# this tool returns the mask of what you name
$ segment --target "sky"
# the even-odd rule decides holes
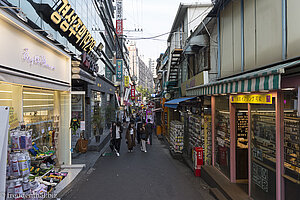
[[[123,25],[124,29],[123,34],[127,36],[127,38],[145,38],[159,35],[170,31],[178,9],[180,3],[210,3],[210,0],[123,0],[123,19],[124,17]],[[139,39],[130,41],[135,41],[139,51],[139,54],[146,64],[149,58],[155,59],[155,60],[159,57],[160,53],[164,53],[167,47],[167,39],[169,35],[168,34],[161,37],[155,39],[147,40],[143,40]],[[133,31],[135,30],[141,30],[139,31]]]

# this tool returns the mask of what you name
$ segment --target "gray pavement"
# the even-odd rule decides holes
[[[141,152],[138,145],[133,153],[128,153],[124,137],[123,138],[121,147],[120,158],[113,154],[108,154],[99,158],[93,167],[81,179],[74,184],[70,190],[62,199],[70,200],[83,199],[124,200],[141,200],[145,199],[158,200],[183,200],[199,200],[203,199],[207,200],[214,199],[209,193],[207,184],[200,177],[194,177],[193,173],[187,166],[171,157],[168,149],[163,142],[154,137],[152,146],[148,145],[147,153]],[[110,152],[109,148],[105,151]]]

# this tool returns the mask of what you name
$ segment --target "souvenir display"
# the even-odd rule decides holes
[[[183,147],[183,141],[184,137],[183,134],[184,126],[182,122],[173,120],[175,121],[171,121],[170,126],[170,149],[176,153],[182,153]]]
[[[10,147],[8,153],[7,164],[6,199],[31,199],[26,197],[37,195],[42,196],[52,191],[54,187],[66,177],[68,173],[66,172],[61,172],[57,169],[55,169],[56,159],[55,152],[52,147],[50,151],[47,146],[48,146],[52,146],[53,142],[53,131],[48,131],[51,133],[48,143],[42,143],[46,146],[32,142],[32,130],[25,130],[26,126],[10,131]],[[38,200],[43,198],[34,198]]]

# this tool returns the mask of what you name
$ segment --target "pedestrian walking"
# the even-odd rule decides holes
[[[111,132],[111,137],[114,148],[113,148],[116,153],[117,156],[120,156],[120,148],[122,136],[123,128],[120,121],[116,122],[118,123],[114,122],[112,123]]]
[[[128,152],[133,152],[133,148],[136,144],[135,145],[136,130],[133,123],[130,123],[128,128],[126,132],[126,141],[128,148]]]
[[[143,121],[142,126],[140,130],[141,138],[142,148],[141,146],[141,151],[146,152],[147,152],[146,147],[146,142],[148,138],[148,134],[146,130],[145,121],[144,123]]]
[[[139,117],[139,120],[136,125],[137,135],[137,141],[139,145],[141,142],[141,131],[142,125],[142,121]]]
[[[153,128],[153,124],[152,124],[150,119],[147,120],[146,129],[148,136],[150,144],[151,146],[152,144],[152,138]]]

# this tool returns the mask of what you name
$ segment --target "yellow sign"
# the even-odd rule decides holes
[[[125,76],[124,79],[124,83],[125,87],[129,87],[129,76]]]
[[[262,104],[272,104],[272,95],[270,94],[259,94],[255,95],[238,95],[230,96],[230,99],[231,103],[245,103]]]

